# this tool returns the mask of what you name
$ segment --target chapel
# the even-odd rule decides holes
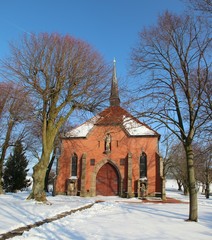
[[[106,196],[134,197],[155,196],[161,195],[162,186],[159,151],[159,143],[160,135],[155,131],[145,124],[141,122],[120,106],[120,102],[117,78],[116,73],[116,64],[114,59],[113,71],[111,83],[111,91],[109,99],[110,106],[86,122],[66,133],[61,139],[61,154],[58,159],[57,168],[57,175],[54,187],[54,194],[64,194],[74,196],[90,197],[99,195]]]

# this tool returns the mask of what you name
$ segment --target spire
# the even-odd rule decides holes
[[[113,66],[113,71],[112,82],[111,87],[110,102],[110,106],[119,106],[120,104],[120,102],[118,90],[118,84],[116,74],[116,61],[114,57]]]

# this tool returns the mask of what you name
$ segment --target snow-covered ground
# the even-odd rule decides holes
[[[47,205],[39,204],[31,200],[25,200],[28,194],[26,191],[21,193],[0,195],[0,234],[10,231],[16,228],[20,227],[54,216],[59,213],[63,212],[93,203],[97,200],[105,200],[105,202],[100,202],[88,209],[71,214],[71,215],[24,232],[22,236],[17,236],[11,239],[20,239],[41,240],[45,239],[60,240],[69,239],[84,240],[100,240],[104,239],[121,240],[141,240],[176,239],[181,240],[194,239],[203,240],[212,239],[212,199],[206,199],[203,195],[199,194],[199,211],[199,222],[184,222],[188,218],[189,204],[178,204],[144,203],[140,200],[135,198],[129,199],[123,199],[116,197],[104,197],[86,198],[63,196],[47,197],[51,205]],[[168,181],[167,188],[167,196],[176,198],[188,202],[188,198],[178,192],[176,184],[172,181]]]

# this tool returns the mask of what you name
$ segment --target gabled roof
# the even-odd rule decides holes
[[[155,136],[159,137],[159,134],[153,130],[151,128],[134,117],[129,113],[125,110],[119,106],[110,106],[104,110],[96,116],[87,121],[81,125],[73,129],[65,134],[66,139],[67,138],[82,138],[86,137],[95,126],[112,126],[116,125],[121,126],[124,131],[130,136]]]

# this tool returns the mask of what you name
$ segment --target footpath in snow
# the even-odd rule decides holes
[[[63,196],[47,197],[51,205],[47,205],[39,204],[31,200],[25,200],[28,193],[23,193],[0,195],[0,234],[49,218],[53,217],[63,212],[92,204],[96,201],[100,202],[93,205],[91,208],[76,212],[52,222],[46,223],[40,226],[24,232],[21,236],[17,236],[10,239],[27,239],[31,240],[54,239],[64,240],[73,239],[79,240],[92,239],[98,240],[107,239],[113,239],[117,240],[126,239],[138,240],[153,239],[175,239],[184,240],[191,239],[206,240],[212,238],[212,199],[206,199],[203,195],[199,194],[199,220],[197,223],[193,222],[184,222],[188,217],[188,212],[189,204],[165,203],[167,204],[144,203],[140,200],[135,198],[129,199],[123,199],[116,197],[104,197],[86,198]],[[167,192],[167,196],[182,200],[188,203],[188,198],[184,196],[174,188],[176,187],[171,185]]]

